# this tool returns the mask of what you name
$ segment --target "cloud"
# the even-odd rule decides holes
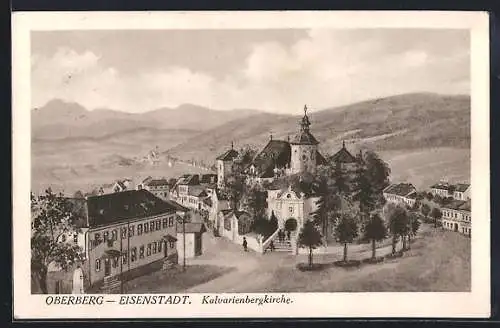
[[[166,106],[174,107],[184,103],[194,103],[218,109],[253,108],[284,113],[298,113],[305,103],[315,109],[321,109],[373,98],[408,92],[426,91],[448,93],[469,93],[469,52],[467,39],[451,37],[445,33],[440,38],[438,30],[430,37],[425,33],[394,31],[373,31],[311,30],[308,35],[289,47],[277,42],[262,42],[251,45],[251,50],[239,69],[228,71],[220,78],[179,65],[145,70],[132,75],[123,73],[111,66],[103,64],[102,54],[87,51],[79,53],[69,48],[59,48],[52,56],[35,54],[32,58],[32,106],[42,106],[51,99],[58,98],[77,102],[90,109],[99,108],[109,108],[132,112],[142,112]],[[199,51],[201,56],[215,55]]]

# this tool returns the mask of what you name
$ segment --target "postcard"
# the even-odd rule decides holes
[[[490,315],[489,83],[489,36],[487,12],[341,12],[326,11],[222,12],[17,12],[13,14],[13,257],[14,317],[18,319],[217,318],[310,317],[334,318],[427,317],[485,318]]]

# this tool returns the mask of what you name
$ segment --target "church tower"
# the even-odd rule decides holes
[[[311,124],[307,115],[307,107],[304,105],[304,115],[299,124],[300,128],[298,134],[290,141],[291,149],[291,161],[290,165],[291,173],[293,174],[306,172],[315,173],[318,153],[318,145],[319,143],[310,132],[310,126]]]

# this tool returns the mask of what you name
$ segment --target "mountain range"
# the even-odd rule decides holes
[[[134,114],[106,109],[88,110],[78,104],[54,99],[41,108],[32,110],[32,141],[55,148],[63,144],[68,148],[80,142],[87,142],[87,148],[94,142],[128,144],[133,148],[135,143],[141,149],[158,146],[160,150],[180,158],[201,160],[211,162],[217,154],[228,148],[233,141],[237,147],[248,145],[261,149],[270,138],[283,139],[293,136],[298,131],[298,122],[303,114],[301,108],[297,110],[299,115],[281,115],[255,110],[243,110],[219,111],[195,105],[187,104],[174,108],[162,108],[141,114]],[[312,132],[319,141],[322,152],[327,154],[335,151],[343,140],[357,148],[368,147],[381,150],[444,147],[470,148],[470,97],[459,95],[442,95],[430,93],[413,93],[365,101],[346,106],[329,108],[309,113]]]
[[[201,131],[210,129],[235,119],[244,118],[259,112],[255,110],[239,109],[228,111],[221,111],[209,109],[204,107],[190,104],[184,104],[174,108],[161,108],[143,113],[127,113],[115,110],[101,108],[89,110],[77,103],[68,102],[58,99],[53,99],[42,107],[31,110],[32,134],[32,140],[61,140],[69,138],[99,138],[111,136],[122,133],[129,133],[136,130],[142,131],[146,129],[159,130],[184,130]]]

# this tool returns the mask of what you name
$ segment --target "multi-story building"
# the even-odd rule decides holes
[[[85,258],[85,273],[91,286],[98,283],[106,277],[119,276],[124,273],[163,259],[176,252],[176,218],[189,210],[171,201],[164,201],[146,190],[131,190],[118,193],[89,197],[78,201],[82,202],[84,216],[80,223],[81,233],[72,237],[74,242],[84,250]]]
[[[231,144],[231,148],[216,158],[217,172],[218,174],[217,179],[217,183],[219,188],[224,188],[226,182],[229,176],[231,176],[233,169],[234,161],[238,158],[239,154],[234,148],[233,142]]]
[[[184,206],[188,206],[189,202],[189,190],[194,188],[198,189],[200,185],[199,175],[195,174],[186,174],[179,178],[174,186],[171,190],[170,198],[175,201]]]
[[[471,234],[471,200],[463,201],[456,200],[447,205],[442,207],[442,224],[444,228],[454,231],[469,235]]]
[[[396,184],[392,184],[384,189],[383,194],[388,203],[392,203],[398,205],[403,205],[411,207],[415,204],[416,200],[417,192],[415,187],[410,183],[400,183]]]
[[[170,199],[169,198],[169,191],[170,187],[169,183],[167,179],[163,178],[157,179],[149,178],[145,180],[138,186],[138,189],[144,189],[149,191],[155,195],[156,196],[164,200]]]
[[[453,198],[457,200],[467,201],[467,200],[471,199],[471,189],[470,184],[460,183],[461,184],[456,184],[455,189],[453,194]]]

